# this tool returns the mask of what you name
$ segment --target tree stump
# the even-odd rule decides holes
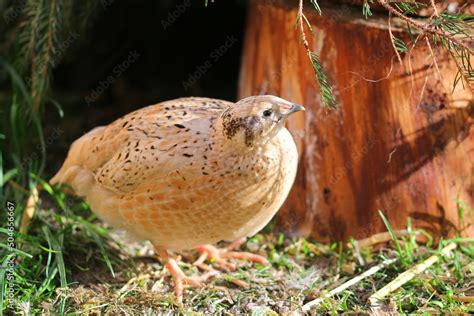
[[[300,32],[294,29],[297,9],[294,2],[253,0],[250,5],[244,47],[239,88],[239,97],[260,94],[274,94],[305,106],[306,112],[297,115],[287,123],[297,143],[300,156],[298,175],[291,193],[278,216],[278,225],[287,233],[308,236],[320,240],[346,240],[351,236],[358,239],[387,230],[378,214],[379,209],[385,214],[394,229],[404,229],[410,217],[414,227],[423,228],[437,237],[460,233],[473,237],[472,217],[467,208],[474,208],[474,151],[473,120],[474,110],[472,91],[459,85],[452,91],[457,68],[443,48],[433,46],[435,65],[424,40],[417,43],[415,49],[401,56],[402,64],[396,58],[389,36],[386,13],[379,13],[365,21],[359,7],[336,5],[324,7],[322,16],[317,15],[308,2],[305,12],[315,34],[306,31],[312,50],[318,53],[334,89],[339,106],[339,111],[330,111],[323,108],[312,67],[304,49],[298,42]],[[409,35],[392,20],[393,32],[397,37],[409,41]],[[464,216],[460,216],[459,202],[464,204]]]

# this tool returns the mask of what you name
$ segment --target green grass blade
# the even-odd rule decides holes
[[[106,264],[110,271],[112,276],[115,278],[115,273],[111,262],[108,256],[103,243],[101,239],[98,234],[94,231],[92,230],[87,231],[90,233],[96,243],[97,244]]]
[[[3,173],[2,174],[3,179],[0,179],[0,185],[3,187],[7,182],[18,174],[18,169],[14,168],[15,169],[8,170],[7,172]],[[1,173],[3,171],[1,170],[0,170]]]
[[[405,267],[408,267],[408,264],[402,250],[397,238],[390,225],[387,219],[384,215],[380,209],[378,212],[391,237],[394,243],[399,256],[400,260]]]
[[[18,87],[21,93],[24,98],[29,99],[30,95],[25,85],[23,80],[16,70],[9,64],[3,59],[0,56],[0,67],[4,68],[9,75],[11,79],[14,86]]]
[[[32,255],[20,250],[15,248],[11,248],[6,245],[2,243],[0,243],[0,248],[7,249],[10,251],[15,254],[20,255],[24,257],[32,258],[33,257]]]
[[[52,234],[50,230],[47,226],[43,226],[43,231],[47,240],[48,244],[56,251],[55,262],[59,272],[60,282],[62,288],[67,288],[68,284],[66,274],[66,270],[63,256],[62,247],[62,235],[58,236],[61,238],[59,240]],[[61,301],[61,305],[60,314],[64,314],[66,298],[64,297]]]
[[[3,202],[3,188],[4,182],[3,165],[3,161],[2,156],[3,158],[2,152],[0,149],[0,202]]]

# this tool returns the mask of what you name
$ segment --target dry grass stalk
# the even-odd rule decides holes
[[[474,301],[474,296],[460,296],[454,295],[450,297],[455,301],[466,303],[473,303]]]
[[[392,264],[399,259],[390,259],[386,260],[379,264],[373,267],[361,274],[353,278],[334,289],[330,291],[326,294],[316,299],[305,304],[302,308],[304,312],[308,312],[312,308],[317,306],[326,299],[331,297],[345,290],[351,286],[374,274],[384,268]]]
[[[380,305],[380,301],[385,297],[424,271],[439,260],[439,255],[447,255],[458,246],[454,243],[450,243],[442,249],[440,253],[431,256],[427,259],[399,275],[399,276],[382,288],[370,296],[368,300],[369,304],[374,307]]]
[[[378,233],[371,236],[367,238],[355,241],[354,242],[355,247],[359,249],[362,249],[376,244],[388,242],[392,240],[392,238],[389,232],[381,232],[383,233]],[[399,238],[399,237],[408,236],[412,233],[412,234],[417,235],[421,232],[415,231],[410,233],[408,230],[399,230],[394,232],[396,237]],[[350,247],[352,246],[349,242],[346,246]]]
[[[26,234],[30,225],[32,219],[34,215],[37,203],[39,199],[38,187],[34,187],[31,191],[31,192],[27,201],[26,207],[25,207],[20,224],[19,231],[22,234]]]

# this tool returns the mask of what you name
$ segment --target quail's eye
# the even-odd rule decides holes
[[[272,113],[272,110],[268,109],[264,111],[263,114],[264,117],[270,117]]]

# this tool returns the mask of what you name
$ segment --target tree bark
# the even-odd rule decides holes
[[[314,32],[306,31],[312,50],[318,53],[334,89],[339,106],[338,112],[323,109],[313,70],[304,48],[298,42],[300,30],[295,30],[297,7],[276,1],[254,1],[250,3],[239,86],[240,97],[258,94],[273,94],[304,105],[307,111],[289,119],[288,126],[297,143],[300,156],[298,175],[292,191],[278,217],[279,227],[291,234],[310,236],[319,240],[346,240],[350,237],[361,238],[386,230],[377,212],[382,209],[394,229],[407,227],[407,219],[411,218],[413,226],[425,229],[436,237],[459,233],[473,237],[472,216],[465,207],[474,208],[474,146],[473,125],[474,107],[471,89],[460,84],[452,91],[457,69],[456,65],[443,48],[433,46],[436,65],[424,40],[418,42],[415,49],[402,55],[402,66],[397,60],[389,37],[386,14],[374,16],[365,22],[360,9],[342,6],[323,9],[323,16],[316,15],[308,2],[305,13]],[[407,41],[411,38],[400,28],[394,28],[394,35]],[[458,202],[465,203],[464,216],[460,216]],[[398,25],[394,18],[391,25]]]

